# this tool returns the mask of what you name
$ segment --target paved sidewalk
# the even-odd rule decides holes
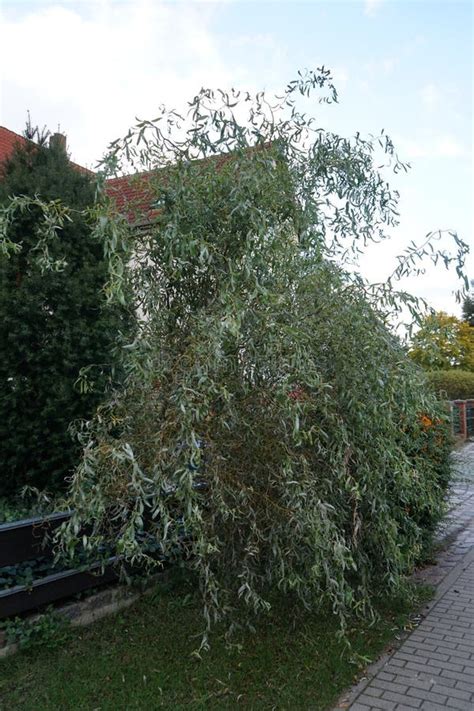
[[[337,709],[356,711],[400,711],[417,709],[424,711],[474,710],[474,444],[470,443],[458,456],[460,476],[452,491],[451,497],[452,507],[438,539],[447,545],[437,558],[437,563],[418,574],[416,579],[437,586],[435,598],[425,609],[423,620],[395,651],[385,655],[368,669],[364,678],[341,700]]]

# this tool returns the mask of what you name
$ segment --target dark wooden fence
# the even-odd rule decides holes
[[[105,566],[100,563],[93,564],[87,570],[73,569],[57,572],[35,580],[30,585],[18,585],[0,590],[0,619],[2,619],[41,608],[51,603],[71,597],[86,590],[118,580],[117,557],[111,557],[106,561]],[[15,566],[23,562],[41,557],[50,558],[53,563],[53,555],[47,534],[51,534],[59,526],[70,517],[69,513],[56,513],[44,518],[34,518],[0,525],[0,568],[7,566]]]

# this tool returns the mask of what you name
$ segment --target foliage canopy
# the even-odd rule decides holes
[[[156,194],[157,214],[148,228],[134,233],[108,209],[99,220],[110,259],[109,298],[123,300],[130,283],[140,318],[138,337],[122,351],[126,385],[115,392],[80,433],[85,455],[73,478],[70,501],[75,512],[60,541],[72,552],[79,544],[94,547],[113,539],[120,554],[132,561],[147,559],[150,536],[168,558],[196,571],[200,581],[207,629],[222,617],[242,622],[242,606],[250,617],[266,611],[276,590],[290,595],[309,608],[328,602],[343,624],[349,613],[368,614],[376,590],[397,591],[403,584],[403,575],[414,565],[442,511],[444,494],[449,476],[446,416],[427,389],[425,378],[386,323],[391,314],[407,306],[415,312],[415,300],[395,288],[398,279],[417,267],[422,256],[439,259],[428,238],[422,250],[411,245],[385,283],[368,285],[353,266],[358,254],[371,241],[387,238],[387,228],[397,223],[397,194],[390,189],[379,163],[396,172],[404,169],[388,136],[346,139],[323,129],[301,111],[301,103],[317,91],[321,101],[333,103],[338,97],[325,68],[301,75],[278,97],[201,90],[190,103],[185,117],[164,108],[154,121],[143,121],[113,145],[104,166],[107,170],[146,169]],[[466,245],[453,234],[455,252],[442,251],[443,261],[462,271]],[[83,524],[90,524],[89,535],[78,535]]]
[[[423,320],[419,329],[413,338],[410,354],[413,360],[423,367],[429,370],[440,370],[454,368],[474,372],[474,328],[466,321],[462,321],[455,317],[442,312],[428,314]]]

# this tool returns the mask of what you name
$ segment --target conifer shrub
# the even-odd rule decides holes
[[[17,496],[25,484],[51,490],[64,489],[66,479],[79,460],[80,446],[68,431],[71,421],[91,417],[104,392],[111,375],[114,359],[113,352],[119,331],[124,329],[126,319],[124,306],[108,305],[103,288],[109,271],[102,242],[94,233],[88,215],[95,202],[96,180],[92,174],[71,163],[63,146],[57,143],[48,146],[44,134],[38,142],[31,140],[17,146],[12,156],[2,167],[0,178],[0,202],[1,234],[4,248],[0,253],[0,495]],[[94,368],[94,389],[80,393],[77,383],[82,368]],[[50,214],[45,216],[42,203],[50,205]]]

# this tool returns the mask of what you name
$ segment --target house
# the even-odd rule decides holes
[[[126,215],[130,224],[137,228],[143,228],[149,225],[160,212],[157,202],[156,187],[157,177],[166,175],[166,168],[159,168],[155,170],[145,171],[118,177],[107,180],[106,192],[116,205],[120,213]],[[214,165],[217,171],[232,158],[232,153],[224,153],[194,161],[201,165]],[[163,177],[163,182],[167,179]]]
[[[142,228],[150,224],[159,213],[159,209],[156,204],[156,191],[154,183],[158,172],[157,169],[109,179],[106,183],[106,191],[108,195],[115,204],[119,212],[126,216],[128,221],[133,227]],[[16,145],[29,143],[29,139],[5,127],[0,126],[0,171],[2,165],[12,154]],[[233,155],[229,153],[220,154],[201,160],[206,163],[212,162],[218,171]],[[65,134],[55,133],[49,137],[49,145],[58,144],[67,152],[67,140]],[[73,162],[72,163],[79,171],[93,176],[95,172]],[[265,144],[262,148],[267,148],[269,144]]]
[[[128,222],[135,227],[144,227],[149,224],[159,211],[151,206],[156,199],[155,191],[152,184],[156,171],[148,171],[109,179],[106,183],[106,191],[108,195],[115,204],[119,212],[127,217]]]
[[[125,176],[111,179],[107,181],[107,192],[116,205],[119,211],[125,214],[131,224],[138,225],[138,214],[145,215],[141,222],[146,225],[154,212],[150,206],[154,194],[150,186],[150,181],[154,174],[152,171],[147,173],[141,173],[131,176]],[[30,142],[27,138],[5,127],[0,126],[0,168],[12,155],[16,146],[22,146]],[[67,140],[65,134],[55,133],[49,137],[49,145],[60,144],[66,152],[67,149]],[[93,176],[94,172],[76,163],[72,163],[79,171]]]

